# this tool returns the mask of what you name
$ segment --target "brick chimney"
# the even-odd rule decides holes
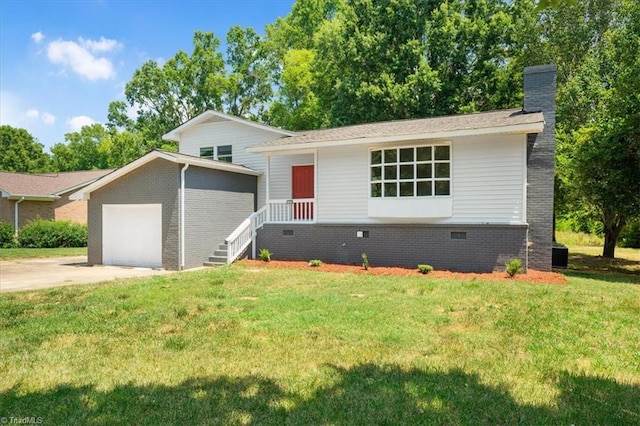
[[[528,268],[545,271],[552,270],[552,248],[553,226],[555,153],[556,65],[541,65],[524,68],[524,112],[542,112],[545,120],[543,133],[527,135],[527,221],[529,225],[528,238]]]

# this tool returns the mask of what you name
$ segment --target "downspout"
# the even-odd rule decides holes
[[[183,270],[185,267],[185,201],[185,171],[189,168],[189,164],[185,164],[181,170],[180,203],[180,261],[179,270]]]
[[[21,197],[19,201],[18,199],[14,204],[14,235],[17,239],[18,234],[19,222],[19,211],[18,204],[19,204],[25,200],[25,197]]]

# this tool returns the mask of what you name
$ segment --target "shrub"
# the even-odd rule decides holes
[[[619,239],[619,243],[621,247],[634,248],[640,248],[640,219],[631,222],[625,227]]]
[[[370,266],[367,254],[363,252],[361,256],[363,261],[362,267],[363,265],[364,270],[368,270]]]
[[[519,259],[512,259],[505,263],[505,269],[507,273],[510,277],[514,277],[516,274],[521,273],[524,271],[521,260]]]
[[[270,262],[271,260],[271,256],[273,255],[268,249],[262,248],[264,249],[260,249],[258,256],[259,259],[265,262]]]
[[[0,248],[11,248],[15,246],[14,235],[14,229],[11,224],[6,222],[0,221]]]
[[[39,219],[28,223],[20,229],[18,237],[18,242],[21,247],[28,248],[46,248],[69,247],[86,247],[87,243],[87,226],[82,224],[75,223],[68,221],[45,220]]]
[[[318,267],[322,265],[324,263],[321,260],[317,259],[313,259],[309,261],[309,266],[314,267]]]
[[[418,271],[423,274],[427,274],[433,271],[433,267],[431,265],[425,264],[419,264],[418,266],[417,264]]]

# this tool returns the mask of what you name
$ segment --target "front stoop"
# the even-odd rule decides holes
[[[209,257],[207,261],[203,263],[203,266],[219,266],[227,264],[227,244],[221,244],[218,249],[215,250],[212,256]]]

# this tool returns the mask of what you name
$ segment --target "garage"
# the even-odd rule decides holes
[[[156,268],[162,267],[162,204],[103,204],[102,209],[103,227],[102,252],[103,256],[102,263],[106,265],[134,266]]]

